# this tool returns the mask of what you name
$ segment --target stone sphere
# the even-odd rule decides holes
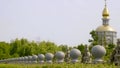
[[[21,57],[19,59],[20,61],[24,61],[22,60],[25,58]]]
[[[19,56],[18,61],[21,61],[21,57],[20,58]]]
[[[27,62],[28,58],[26,55],[24,58]]]
[[[44,54],[38,54],[38,59],[40,60],[44,60],[45,57]]]
[[[72,49],[70,52],[70,57],[73,59],[77,59],[81,54],[80,50],[76,49]]]
[[[64,59],[65,55],[64,52],[60,51],[58,51],[55,55],[56,59],[60,59],[58,60]]]
[[[102,46],[101,45],[97,45],[91,48],[93,49],[91,50],[92,54],[95,58],[99,58],[103,57],[106,53],[106,49]]]
[[[22,62],[23,61],[26,59],[24,57],[20,57],[22,58]]]
[[[33,60],[37,60],[38,56],[37,55],[33,55],[32,58]]]
[[[11,58],[11,61],[14,61],[15,58]]]
[[[54,56],[52,53],[49,53],[45,54],[46,61],[47,60],[52,60]]]
[[[19,61],[19,58],[16,58],[16,61]]]
[[[31,61],[32,60],[32,56],[28,56],[28,60]]]

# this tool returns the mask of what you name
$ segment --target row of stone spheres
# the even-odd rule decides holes
[[[51,53],[41,54],[29,56],[20,57],[16,58],[12,58],[1,60],[0,59],[0,63],[41,63],[39,64],[48,63],[48,64],[55,63],[61,63],[65,62],[70,63],[75,63],[79,62],[86,63],[95,63],[93,64],[100,63],[105,63],[105,61],[101,58],[106,54],[106,50],[103,46],[99,45],[95,45],[97,46],[93,46],[91,50],[91,54],[89,51],[89,47],[87,46],[85,46],[85,50],[83,54],[81,56],[81,51],[77,49],[74,48],[69,51],[65,54],[64,52],[60,51],[59,51],[54,54]],[[114,63],[118,65],[120,65],[120,38],[117,43],[117,45],[114,49],[111,56],[110,61],[110,62]],[[93,58],[95,59],[91,59],[91,57]]]
[[[0,59],[0,63],[41,63],[39,64],[48,63],[54,63],[52,62],[59,63],[63,63],[65,60],[65,53],[61,51],[59,51],[54,54],[50,53],[46,53],[44,56],[44,54],[40,54],[31,56],[27,56],[16,58],[12,58],[1,60]],[[106,53],[106,51],[104,47],[100,45],[97,45],[93,47],[91,51],[94,58],[95,58],[93,62],[94,63],[100,63],[104,61],[101,59]],[[70,59],[65,62],[68,62],[75,63],[80,61],[81,51],[77,49],[73,48],[74,49],[71,49],[67,55],[67,58]],[[86,48],[86,55],[85,53],[82,59],[84,60],[81,60],[85,63],[91,63],[90,56],[91,58],[91,55],[89,51],[88,52],[88,48]],[[55,60],[53,60],[54,57]]]

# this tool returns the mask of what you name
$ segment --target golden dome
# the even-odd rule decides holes
[[[109,11],[107,7],[105,6],[104,10],[103,8],[103,13],[102,14],[103,18],[109,18]]]
[[[97,31],[109,31],[116,32],[111,26],[107,25],[101,25],[103,26],[99,26],[96,30]]]

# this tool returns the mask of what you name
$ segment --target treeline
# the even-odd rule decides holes
[[[48,52],[53,53],[53,54],[58,51],[62,51],[66,53],[68,49],[72,48],[73,47],[69,47],[66,45],[57,45],[54,43],[49,41],[45,42],[47,41],[42,41],[38,43],[39,42],[31,41],[26,40],[28,39],[21,38],[23,39],[17,39],[13,40],[9,43],[2,41],[4,42],[0,42],[0,60],[3,59],[5,59],[15,57],[27,56],[31,55],[36,54],[36,55],[41,53],[44,54]],[[81,49],[82,52],[84,49],[84,45],[81,45],[75,48]]]

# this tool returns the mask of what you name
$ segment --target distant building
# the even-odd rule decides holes
[[[105,6],[103,10],[102,17],[103,17],[102,20],[103,21],[101,26],[97,27],[96,32],[98,36],[98,44],[103,45],[112,44],[116,44],[117,33],[109,24],[109,19],[110,21],[109,16],[109,11],[106,4],[106,0],[105,2]]]

